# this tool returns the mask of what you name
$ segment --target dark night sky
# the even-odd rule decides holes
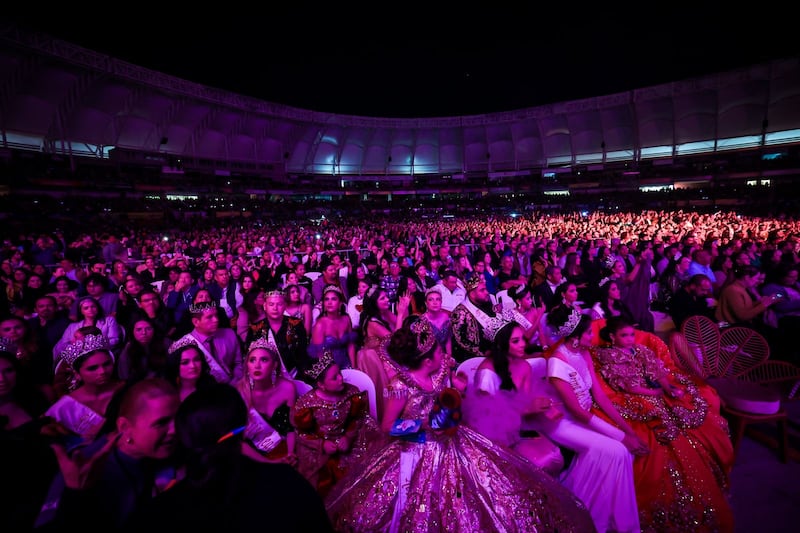
[[[114,22],[101,23],[84,11],[79,18],[54,11],[37,17],[17,16],[12,21],[117,58],[203,84],[266,100],[313,110],[367,116],[398,117],[452,116],[509,110],[607,94],[738,68],[774,59],[799,55],[786,8],[757,11],[761,4],[749,4],[746,11],[727,11],[722,4],[649,4],[620,1],[611,6],[580,7],[574,2],[563,8],[518,8],[462,7],[445,16],[412,9],[409,4],[389,3],[358,12],[345,8],[275,7],[270,3],[238,11],[236,15],[197,12],[184,17],[144,10],[113,17]]]

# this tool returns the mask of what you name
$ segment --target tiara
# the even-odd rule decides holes
[[[13,354],[17,354],[17,348],[16,343],[10,339],[4,337],[0,337],[0,351],[7,352]]]
[[[247,349],[247,353],[248,355],[253,351],[257,349],[264,349],[273,353],[279,353],[279,349],[275,343],[262,336],[257,339],[250,344]]]
[[[560,326],[556,330],[557,336],[563,338],[568,336],[573,333],[579,323],[581,319],[582,315],[577,309],[573,308],[566,322]]]
[[[614,265],[617,260],[618,259],[616,255],[612,254],[605,259],[604,264],[608,269],[612,269]]]
[[[485,284],[485,280],[482,276],[476,275],[472,275],[465,283],[465,288],[467,292],[469,292],[477,288],[481,283]]]
[[[514,287],[508,291],[507,291],[512,300],[516,302],[516,301],[521,300],[524,296],[530,292],[529,286],[524,285],[522,286],[518,286]]]
[[[195,338],[190,335],[185,335],[174,342],[169,346],[168,350],[168,354],[172,354],[188,346],[194,346],[199,348],[198,342]]]
[[[341,298],[345,297],[341,288],[335,285],[326,285],[323,291],[323,294],[330,292],[335,292],[340,295]]]
[[[265,298],[268,297],[276,296],[281,297],[285,297],[285,292],[282,290],[270,290],[265,293]]]
[[[512,309],[504,309],[498,313],[497,313],[495,317],[490,317],[482,327],[483,332],[487,339],[493,342],[498,332],[505,326],[511,322],[516,322],[516,316]]]
[[[332,352],[327,348],[325,348],[320,358],[305,372],[308,377],[316,382],[319,378],[331,365],[335,363]]]
[[[68,344],[65,350],[61,352],[61,358],[74,368],[74,364],[78,359],[95,351],[105,351],[111,355],[112,359],[114,358],[113,353],[111,352],[108,340],[104,335],[92,335],[90,334],[81,339]]]
[[[212,302],[202,302],[194,304],[190,304],[189,309],[190,314],[199,314],[210,309],[216,309],[216,305]]]
[[[426,296],[432,293],[436,293],[440,295],[441,297],[442,293],[442,288],[440,285],[436,284],[426,290],[425,293]]]
[[[420,354],[424,354],[430,351],[433,347],[436,341],[436,339],[431,328],[431,324],[427,318],[421,318],[410,326],[411,331],[415,334],[417,338],[416,345],[417,349]]]

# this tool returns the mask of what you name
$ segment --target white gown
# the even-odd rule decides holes
[[[561,482],[581,499],[590,511],[597,530],[601,533],[611,530],[623,532],[639,532],[640,528],[633,475],[633,456],[621,442],[624,435],[622,431],[595,416],[592,421],[592,427],[576,419],[564,408],[564,417],[554,421],[543,421],[537,429],[565,448],[576,452],[569,466],[561,475]],[[559,347],[558,352],[566,356],[571,365],[556,357],[548,358],[547,377],[564,380],[571,385],[582,407],[587,410],[591,408],[592,402],[591,389],[592,377],[581,354],[573,354],[563,347]]]

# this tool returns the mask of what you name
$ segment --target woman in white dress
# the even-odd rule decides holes
[[[559,337],[563,339],[548,359],[547,375],[564,407],[564,417],[557,420],[544,421],[540,429],[556,443],[575,452],[570,464],[561,476],[561,482],[575,493],[589,509],[598,531],[636,532],[640,530],[633,474],[633,454],[648,454],[647,446],[637,436],[634,430],[617,411],[602,390],[596,377],[589,349],[592,343],[591,318],[566,306],[556,306],[550,313],[550,323],[555,326]],[[591,410],[594,403],[617,425],[612,425],[594,415]]]

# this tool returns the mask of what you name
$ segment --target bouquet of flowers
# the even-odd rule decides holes
[[[440,394],[430,414],[430,418],[429,423],[431,428],[437,430],[442,430],[449,434],[454,433],[462,417],[461,406],[462,401],[460,393],[456,389],[451,387],[446,387]]]

